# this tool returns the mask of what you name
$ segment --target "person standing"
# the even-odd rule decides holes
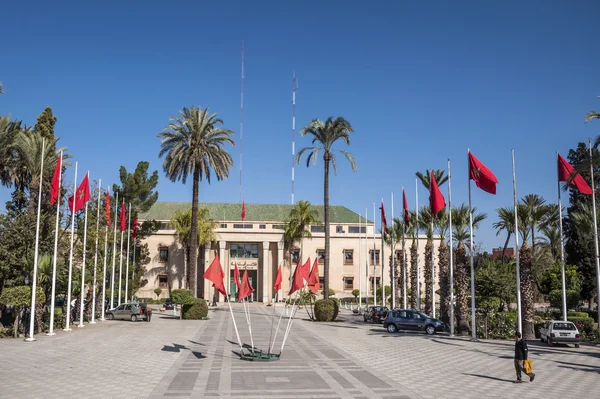
[[[216,299],[216,294],[213,294],[213,297],[212,306],[217,306]]]
[[[522,372],[526,374],[530,378],[530,382],[533,382],[535,375],[533,372],[529,373],[526,372],[524,366],[524,361],[528,359],[528,349],[527,342],[523,341],[521,333],[517,331],[515,335],[515,353],[514,362],[517,378],[516,383],[522,383]]]

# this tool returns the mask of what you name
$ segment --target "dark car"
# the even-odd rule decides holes
[[[393,333],[400,330],[411,331],[421,331],[425,332],[429,335],[432,335],[439,331],[444,331],[445,324],[442,321],[432,318],[424,313],[414,310],[409,310],[399,309],[388,312],[384,322],[384,328],[386,328],[388,332]]]
[[[163,304],[163,308],[166,310],[173,310],[174,308],[171,298],[166,298]]]
[[[376,322],[381,323],[387,315],[389,308],[382,306],[372,306],[367,309],[364,315],[364,322],[369,322],[374,323]]]

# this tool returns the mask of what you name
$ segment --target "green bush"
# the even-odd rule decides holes
[[[331,299],[322,299],[315,302],[314,309],[315,317],[316,321],[327,322],[335,321],[336,318],[339,311],[339,306],[335,300]]]
[[[577,312],[571,311],[573,312],[567,312],[567,317],[581,317],[585,318],[589,317],[589,314],[586,312]]]
[[[582,300],[581,296],[579,292],[574,290],[566,290],[567,309],[577,308]],[[549,293],[548,298],[552,307],[562,309],[562,290],[554,290]]]
[[[196,320],[205,319],[208,314],[208,305],[206,301],[202,299],[195,299],[195,302],[192,304],[187,304],[183,305],[182,310],[182,318],[188,320]]]
[[[589,317],[593,318],[594,319],[594,323],[598,323],[598,315],[597,311],[593,310],[586,310],[585,313],[587,313]]]
[[[194,304],[196,299],[193,295],[190,290],[186,289],[177,289],[171,291],[171,295],[172,303],[176,304],[189,305]]]
[[[354,289],[353,291],[352,289],[352,294],[355,298],[355,299],[359,297],[360,293],[360,290],[358,289]]]
[[[477,323],[478,336],[485,337],[485,323],[487,319],[487,339],[513,339],[517,328],[517,321],[518,317],[516,312],[492,312],[488,314],[486,319],[486,314],[478,314]]]
[[[593,327],[593,319],[589,317],[567,317],[567,320],[573,322],[577,327],[580,332],[581,333],[586,332],[584,333],[589,333],[592,331]]]

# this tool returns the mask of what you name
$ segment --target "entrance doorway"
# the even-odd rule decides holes
[[[257,280],[258,270],[247,270],[250,283],[254,289],[254,291],[248,298],[249,301],[252,302],[257,300]],[[232,293],[231,297],[231,301],[238,302],[237,295],[237,288],[235,284],[234,274],[234,270],[230,270],[230,283],[229,292]],[[240,284],[241,282],[241,278],[243,277],[244,271],[240,269]]]

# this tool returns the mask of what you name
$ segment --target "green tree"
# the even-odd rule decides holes
[[[293,236],[297,237],[301,247],[300,256],[301,260],[303,257],[303,239],[305,238],[312,239],[312,235],[309,228],[312,225],[320,225],[319,217],[317,210],[312,207],[309,201],[301,201],[303,200],[297,202],[295,206],[290,211],[288,224],[293,227],[296,231]]]
[[[585,118],[585,123],[587,123],[594,119],[600,119],[600,112],[596,111],[589,111]],[[600,141],[599,138],[596,138],[596,142],[595,146],[596,148],[600,145]]]
[[[343,118],[339,117],[334,119],[330,117],[325,122],[315,119],[307,126],[302,129],[300,134],[304,136],[308,134],[312,136],[312,143],[318,146],[306,147],[300,150],[297,156],[298,164],[304,154],[308,153],[306,160],[307,168],[310,164],[311,160],[316,164],[319,152],[323,150],[324,172],[324,208],[325,242],[324,277],[324,299],[329,299],[329,274],[330,252],[330,234],[329,211],[329,173],[330,163],[333,168],[334,174],[336,174],[336,159],[333,150],[334,144],[338,141],[343,141],[346,145],[350,145],[350,135],[354,132],[349,122]],[[344,155],[351,165],[353,171],[358,170],[353,156],[348,152],[344,150],[338,150]]]
[[[121,185],[113,184],[113,193],[118,195],[119,201],[125,201],[126,204],[131,204],[132,211],[146,213],[158,199],[159,195],[158,191],[155,190],[158,183],[158,171],[154,171],[150,177],[148,174],[149,162],[145,161],[139,161],[133,173],[128,172],[125,166],[121,166],[119,174]]]
[[[42,137],[50,141],[54,140],[54,127],[57,121],[57,118],[53,114],[51,107],[46,107],[42,113],[38,116],[36,125],[34,127],[34,131],[38,133]]]
[[[215,114],[210,114],[208,108],[203,110],[199,107],[190,106],[190,108],[184,107],[178,116],[170,118],[170,123],[158,136],[161,140],[161,150],[158,157],[165,157],[163,164],[163,169],[167,177],[172,181],[181,181],[185,184],[190,173],[192,177],[192,214],[191,237],[196,236],[198,231],[198,202],[200,181],[205,178],[209,185],[213,171],[218,181],[228,177],[230,169],[233,165],[233,161],[229,153],[223,148],[227,144],[235,145],[232,138],[233,132],[221,127],[223,121]],[[196,267],[190,267],[190,287],[195,296],[197,296],[197,286]],[[198,248],[196,241],[191,241],[190,248],[190,256],[193,266],[197,266]]]
[[[549,295],[552,290],[562,290],[562,268],[560,263],[557,263],[544,271],[541,277],[540,284],[540,291],[542,294]],[[577,272],[577,266],[573,265],[565,265],[565,288],[568,290],[574,290],[579,292],[580,288],[580,283]]]
[[[17,135],[22,131],[21,121],[11,121],[11,116],[4,117],[0,116],[0,182],[7,187],[11,187],[17,178],[17,156],[15,147]]]
[[[503,247],[501,259],[504,264],[506,259],[505,256],[506,250],[509,244],[511,236],[515,233],[515,225],[514,208],[503,208],[497,208],[496,211],[498,214],[498,221],[493,224],[493,227],[497,230],[496,235],[500,235],[504,230],[507,234],[507,238]]]
[[[501,302],[501,307],[506,308],[516,299],[516,267],[514,262],[505,263],[501,261],[493,260],[486,260],[476,269],[475,288],[477,298],[498,298]]]

